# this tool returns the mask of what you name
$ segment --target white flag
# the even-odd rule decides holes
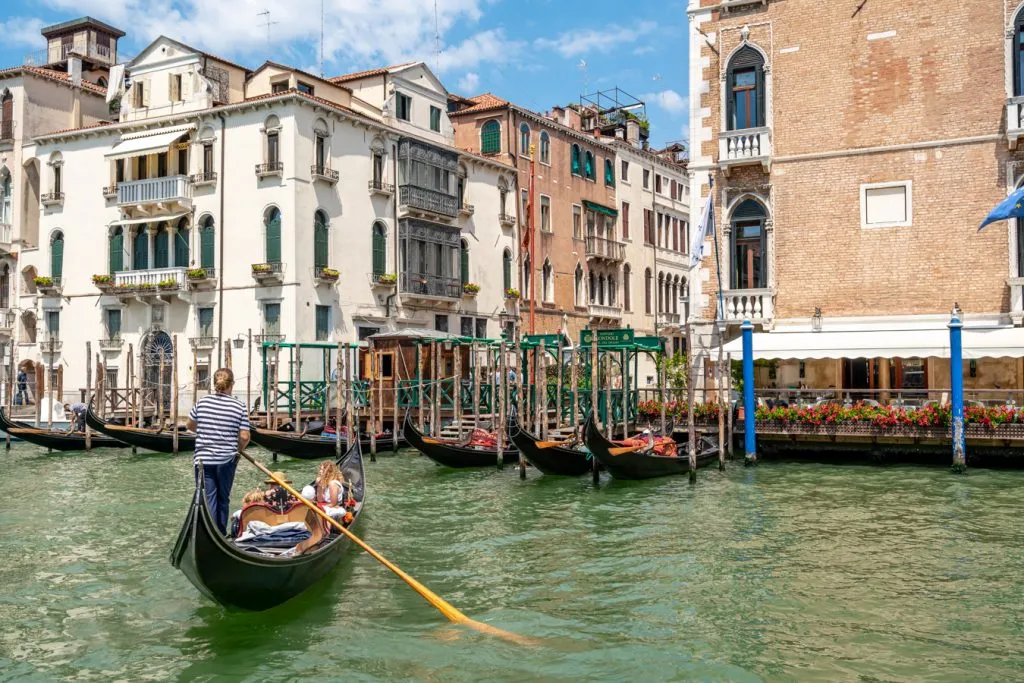
[[[700,222],[697,226],[692,238],[691,243],[690,268],[697,267],[701,262],[705,253],[705,240],[710,235],[714,236],[713,185],[709,189],[709,193]]]

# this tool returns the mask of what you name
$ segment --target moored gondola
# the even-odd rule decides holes
[[[293,458],[310,460],[332,458],[335,452],[335,441],[332,437],[304,435],[293,432],[284,432],[258,428],[254,428],[251,433],[253,442],[276,454],[286,455]],[[376,447],[378,452],[393,450],[392,434],[376,435]],[[363,451],[370,451],[370,438],[361,434],[360,443]],[[399,438],[398,449],[406,446],[404,439]],[[342,434],[342,444],[347,440]]]
[[[203,595],[224,606],[256,611],[268,609],[284,602],[304,591],[331,571],[341,560],[350,542],[346,536],[339,534],[325,535],[323,539],[301,554],[288,557],[277,557],[247,551],[221,534],[209,511],[202,486],[202,477],[199,477],[189,510],[170,558],[172,565],[181,570]],[[364,507],[365,493],[363,466],[359,443],[355,442],[350,450],[337,461],[347,482],[351,485],[351,495],[360,503],[348,528],[354,528]],[[319,522],[312,511],[308,511],[307,520]]]
[[[546,448],[542,448],[538,439],[519,424],[517,417],[514,413],[510,420],[509,433],[511,441],[528,462],[544,474],[553,475],[578,476],[591,472],[592,466],[591,458],[587,452],[564,446],[553,446]]]
[[[614,478],[636,480],[688,473],[689,469],[688,457],[684,456],[671,457],[639,452],[624,453],[617,455],[610,453],[611,449],[621,447],[600,433],[591,414],[587,419],[584,427],[585,441],[587,447],[598,461]],[[713,461],[717,457],[715,452],[698,454],[697,466],[701,467]]]
[[[9,420],[4,409],[0,407],[0,429],[27,442],[54,450],[68,451],[85,450],[86,446],[85,432],[67,432],[37,428],[26,423]],[[98,433],[90,435],[91,448],[120,448],[128,445],[118,440]]]
[[[443,441],[425,436],[418,431],[407,413],[403,428],[403,434],[408,444],[438,464],[443,466],[455,468],[464,468],[494,466],[497,461],[497,449],[464,446]],[[514,448],[507,448],[502,451],[502,462],[507,463],[518,462],[519,452]]]
[[[153,429],[130,427],[108,423],[98,416],[90,405],[86,414],[86,421],[89,426],[111,438],[134,447],[165,453],[173,453],[173,434],[169,431],[160,431]],[[196,437],[194,432],[178,431],[178,452],[194,452]]]

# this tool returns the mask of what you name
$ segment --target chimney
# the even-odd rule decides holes
[[[80,57],[68,55],[67,71],[69,79],[73,86],[77,87],[81,85],[82,75],[82,61]]]
[[[577,131],[581,131],[581,118],[579,112],[572,108],[568,108],[564,110],[565,118],[563,124]]]
[[[565,111],[563,107],[556,106],[551,109],[549,114],[549,118],[561,124],[564,120],[564,115]]]
[[[640,131],[639,122],[631,118],[626,121],[626,141],[634,147],[639,147]]]

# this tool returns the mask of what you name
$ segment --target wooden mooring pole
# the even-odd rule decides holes
[[[591,352],[590,356],[591,364],[591,406],[592,418],[596,427],[599,423],[598,386],[598,346],[596,329],[591,334]],[[593,484],[599,483],[599,464],[596,458],[591,456]]]
[[[718,439],[719,461],[719,471],[725,471],[725,413],[728,408],[728,400],[724,394],[725,388],[725,381],[726,371],[724,357],[724,341],[722,328],[719,326],[719,344],[716,382],[718,410]]]
[[[179,451],[179,435],[178,431],[179,409],[178,360],[178,340],[177,335],[172,335],[172,360],[171,409],[172,441],[172,453],[176,455]]]
[[[343,345],[340,341],[337,346],[337,352],[335,376],[335,395],[336,399],[335,414],[335,450],[336,458],[340,458],[342,453],[341,442],[342,408],[343,397],[342,390],[342,375],[343,369],[342,365]]]
[[[373,393],[374,381],[379,370],[377,359],[375,353],[374,341],[371,337],[367,342],[367,353],[366,357],[367,363],[367,399],[369,415],[368,416],[368,428],[370,432],[370,456],[371,462],[375,462],[377,449],[375,403]]]
[[[696,482],[696,441],[695,418],[695,381],[696,355],[695,350],[696,346],[692,337],[693,329],[691,325],[687,324],[687,332],[686,336],[687,344],[687,420],[688,442],[688,460],[689,480],[691,484]]]
[[[91,341],[86,340],[86,395],[84,403],[88,406],[91,405],[92,379],[92,364]],[[91,431],[87,422],[84,431],[85,450],[91,450]],[[74,414],[71,419],[78,419]]]

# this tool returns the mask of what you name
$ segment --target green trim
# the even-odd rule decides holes
[[[583,200],[583,205],[588,209],[613,217],[618,217],[618,212],[616,209],[604,206],[587,200]]]

